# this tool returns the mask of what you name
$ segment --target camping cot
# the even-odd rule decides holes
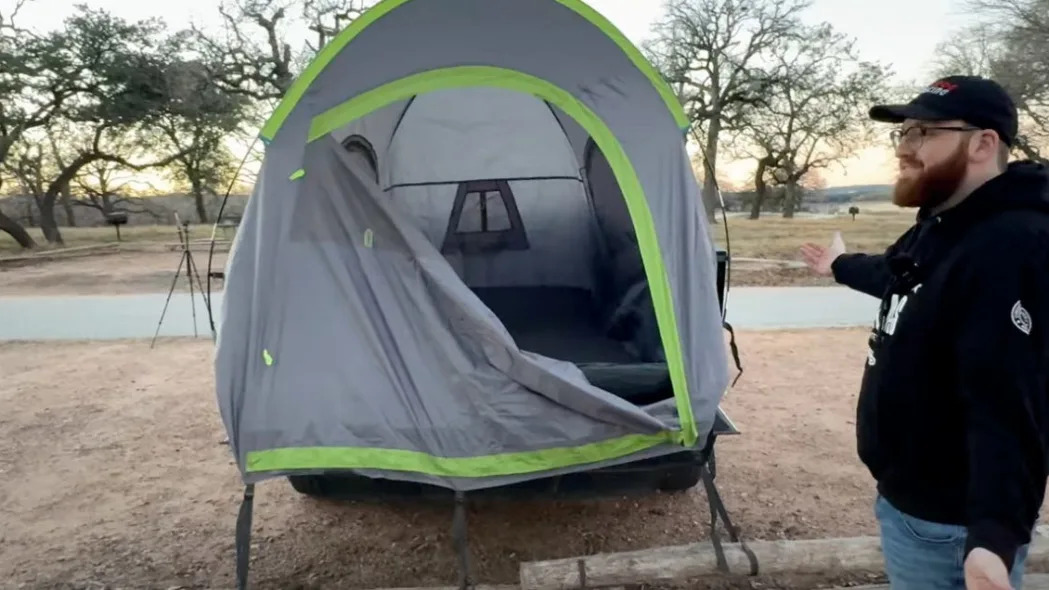
[[[669,470],[656,487],[680,489],[694,485],[716,433],[733,428],[717,407],[730,381],[715,250],[685,140],[689,123],[674,93],[641,53],[599,13],[578,0],[383,0],[327,43],[293,84],[260,132],[266,153],[229,254],[214,364],[219,411],[246,488],[237,527],[238,584],[245,584],[254,484],[284,476],[301,492],[322,494],[333,481],[378,481],[448,490],[460,505],[466,495],[629,465],[654,465],[666,457],[699,457],[686,473]]]

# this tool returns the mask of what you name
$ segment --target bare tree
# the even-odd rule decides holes
[[[246,95],[258,101],[273,101],[279,99],[292,84],[296,72],[295,53],[287,39],[288,10],[293,4],[293,0],[232,0],[221,3],[218,8],[224,27],[222,36],[213,36],[194,26],[194,38],[201,44],[204,61],[210,68],[210,76],[228,92]]]
[[[1026,158],[1049,163],[1049,60],[1049,0],[969,0],[968,9],[981,17],[980,24],[967,27],[952,37],[951,41],[938,47],[937,73],[941,75],[962,74],[984,75],[1001,83],[1015,100],[1021,117],[1021,133],[1014,148]]]
[[[76,205],[97,210],[103,216],[118,212],[148,214],[156,220],[160,220],[164,216],[145,206],[134,207],[125,195],[130,191],[128,184],[131,179],[121,164],[103,160],[98,160],[85,166],[75,180],[80,198],[73,201]]]
[[[694,128],[694,133],[705,155],[703,201],[709,218],[717,206],[715,183],[719,145],[723,131],[737,130],[750,112],[763,107],[767,91],[780,76],[763,66],[774,59],[776,44],[799,33],[801,12],[809,6],[809,0],[666,0],[664,18],[654,25],[655,38],[645,45],[647,53],[677,93]]]
[[[767,106],[749,116],[741,137],[760,147],[759,157],[766,158],[766,166],[775,162],[777,179],[786,187],[783,215],[791,218],[800,202],[802,180],[831,165],[851,157],[871,141],[873,129],[866,112],[885,92],[883,84],[889,72],[881,65],[860,60],[854,51],[854,42],[835,32],[828,23],[805,29],[805,34],[797,38],[782,40],[774,62],[784,76],[767,91]]]
[[[226,91],[242,94],[268,104],[280,99],[291,85],[295,77],[321,48],[373,4],[375,0],[224,0],[218,9],[223,23],[223,35],[212,35],[195,26],[192,34],[202,45],[206,63],[211,67],[211,75]],[[307,39],[302,46],[290,42],[289,31],[301,24],[315,35],[315,42]],[[295,6],[302,21],[295,18]]]
[[[263,118],[287,92],[296,77],[321,48],[378,0],[224,0],[218,9],[223,25],[221,33],[212,34],[196,26],[189,34],[199,47],[197,52],[213,83],[227,93],[249,98],[253,101],[244,116],[256,120]],[[291,32],[301,26],[314,35],[301,43],[292,40]],[[250,144],[246,158],[253,163],[262,156],[252,141],[253,137],[244,143]]]
[[[313,54],[317,52],[344,29],[363,14],[374,2],[363,0],[304,0],[303,11],[303,18],[308,23],[308,27],[316,36],[316,43],[306,40],[306,45]]]

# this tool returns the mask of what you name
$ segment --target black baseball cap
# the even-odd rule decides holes
[[[963,120],[976,128],[995,130],[1004,144],[1012,146],[1018,133],[1018,117],[1015,103],[1003,87],[992,80],[978,76],[948,76],[934,82],[923,90],[907,104],[893,105],[877,105],[870,109],[870,117],[875,121],[899,123],[907,119],[926,121]]]

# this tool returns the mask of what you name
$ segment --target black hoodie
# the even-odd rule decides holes
[[[967,526],[966,556],[973,547],[983,547],[999,555],[1011,569],[1017,548],[1029,542],[1044,497],[1049,456],[1049,169],[1030,162],[1017,162],[956,206],[938,215],[920,212],[917,223],[882,255],[844,254],[832,265],[837,281],[882,299],[881,307],[869,340],[869,353],[858,402],[857,433],[859,456],[877,481],[879,493],[900,510],[920,519]]]

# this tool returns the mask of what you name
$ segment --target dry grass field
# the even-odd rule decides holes
[[[765,285],[831,285],[830,280],[812,276],[805,268],[798,268],[798,247],[805,242],[828,243],[834,231],[841,231],[850,251],[881,251],[913,223],[913,213],[890,209],[861,214],[854,220],[847,216],[827,217],[803,216],[790,219],[769,215],[757,220],[730,216],[728,241],[721,221],[709,227],[717,247],[730,246],[734,262],[731,279],[732,286]],[[119,252],[48,261],[10,262],[11,258],[26,255],[9,236],[0,233],[0,295],[129,293],[166,291],[181,255],[170,249],[179,242],[174,228],[167,226],[137,226],[123,229]],[[117,244],[113,228],[62,228],[67,250],[56,251],[47,247],[38,228],[31,231],[41,244],[40,253],[55,254],[85,246]],[[207,263],[208,245],[212,232],[208,226],[191,226],[196,262],[203,273]],[[217,248],[214,270],[221,270],[225,262],[225,248]],[[233,238],[234,230],[220,230],[215,235],[220,241]],[[763,264],[739,259],[770,259],[778,262]],[[792,266],[778,261],[794,261]]]

